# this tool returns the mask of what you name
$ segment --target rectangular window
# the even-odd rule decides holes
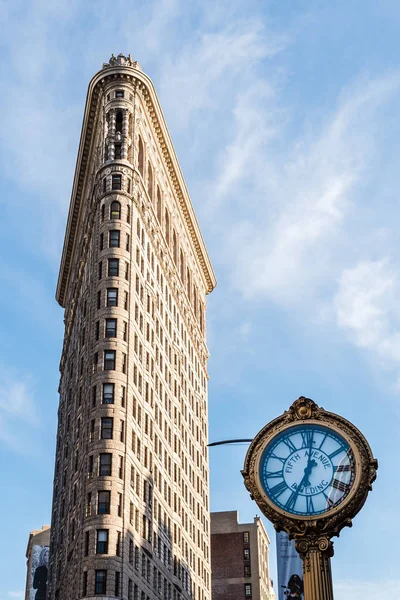
[[[107,307],[110,307],[117,306],[118,302],[118,289],[116,288],[108,288],[107,291]]]
[[[105,595],[106,593],[107,571],[105,570],[96,570],[95,573],[95,594],[100,594]]]
[[[113,418],[111,417],[104,417],[102,418],[101,419],[101,439],[112,439],[113,437]]]
[[[114,402],[114,391],[115,387],[113,383],[107,383],[103,384],[103,397],[102,402],[105,404],[113,404]]]
[[[245,584],[244,589],[246,599],[247,598],[252,596],[252,588],[251,584]]]
[[[102,232],[100,235],[100,239],[99,248],[101,252],[103,250],[104,242],[104,236]]]
[[[131,579],[128,579],[128,600],[133,600],[133,584]]]
[[[115,153],[114,158],[116,159],[120,159],[122,158],[122,154],[121,151],[122,147],[121,144],[115,144]]]
[[[118,230],[111,230],[109,233],[109,247],[112,248],[119,248],[120,246],[120,231]]]
[[[116,351],[114,350],[105,350],[104,353],[104,370],[115,370],[116,355]]]
[[[87,575],[87,571],[84,571],[83,576],[83,580],[82,591],[83,597],[86,597],[87,595],[87,579],[88,579]]]
[[[110,514],[110,496],[111,492],[109,491],[99,491],[98,494],[98,514]]]
[[[97,309],[100,309],[101,305],[101,291],[98,291],[97,294]]]
[[[124,301],[124,310],[128,310],[128,292],[125,292]]]
[[[119,259],[108,259],[108,275],[109,277],[118,276],[119,274]]]
[[[117,597],[119,597],[120,593],[120,573],[121,572],[117,571],[115,573],[115,590],[114,590],[116,598]]]
[[[102,279],[102,271],[103,269],[102,270],[103,265],[101,260],[98,264],[98,278],[99,280]]]
[[[248,548],[244,548],[244,560],[250,560],[250,549]]]
[[[130,235],[128,234],[126,234],[126,247],[125,245],[126,251],[128,251],[129,253],[130,249]]]
[[[124,321],[123,330],[123,340],[126,341],[127,341],[127,322]]]
[[[110,338],[118,337],[117,336],[117,319],[112,318],[114,319],[106,319],[105,337]]]
[[[99,339],[100,323],[98,320],[95,325],[95,340],[98,341]]]
[[[88,556],[89,552],[89,531],[86,531],[85,534],[84,552],[84,555],[87,556]]]
[[[116,98],[124,98],[124,90],[117,90],[116,93]]]
[[[99,476],[111,476],[112,474],[112,454],[110,453],[101,453],[99,459]]]
[[[112,190],[121,190],[121,175],[112,175]]]
[[[108,552],[108,536],[109,530],[105,530],[101,529],[103,530],[97,530],[97,536],[96,553],[99,554],[107,554]]]
[[[251,577],[251,567],[249,565],[245,565],[247,566],[244,566],[244,577],[248,578]]]
[[[243,532],[243,543],[249,543],[249,532],[247,531],[245,532]]]

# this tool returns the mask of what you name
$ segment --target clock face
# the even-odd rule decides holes
[[[271,440],[262,453],[259,468],[260,481],[265,493],[274,504],[288,513],[305,516],[319,515],[329,511],[339,505],[348,495],[354,484],[355,476],[355,463],[353,453],[347,441],[332,429],[318,424],[299,424],[283,431]]]

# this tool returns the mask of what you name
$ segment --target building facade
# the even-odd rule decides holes
[[[275,600],[275,596],[272,586],[269,570],[269,547],[270,541],[260,517],[255,517],[253,523],[239,524],[237,511],[211,513],[211,549],[212,571],[212,600]]]
[[[211,599],[207,397],[206,296],[215,287],[215,278],[152,82],[129,56],[112,57],[90,81],[88,92],[56,296],[65,313],[65,334],[62,354],[52,520],[48,600],[61,600],[97,597],[117,597],[129,600],[183,600],[187,598],[207,600]]]
[[[27,565],[27,573],[25,593],[25,600],[33,600],[37,598],[39,600],[46,600],[46,596],[48,579],[48,567],[50,536],[50,526],[44,524],[40,530],[33,530],[30,534],[26,551]]]

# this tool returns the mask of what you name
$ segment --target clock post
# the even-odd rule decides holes
[[[334,600],[330,559],[333,555],[332,536],[338,536],[343,527],[352,525],[352,519],[361,509],[376,477],[378,465],[365,438],[353,424],[339,415],[326,411],[309,398],[300,397],[290,406],[289,410],[266,425],[254,438],[247,452],[242,473],[246,487],[264,515],[271,521],[277,531],[285,531],[295,542],[296,548],[303,562],[303,571],[305,600]]]

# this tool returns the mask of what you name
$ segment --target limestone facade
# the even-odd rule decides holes
[[[207,600],[211,599],[207,396],[206,295],[215,287],[215,279],[154,88],[138,63],[122,55],[112,57],[94,77],[89,86],[56,297],[65,310],[65,334],[60,368],[61,374],[51,536],[48,600],[121,597],[128,600],[183,599]]]

